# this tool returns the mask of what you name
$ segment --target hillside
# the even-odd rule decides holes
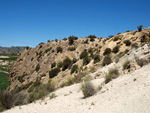
[[[57,103],[57,102],[62,100],[57,93],[62,90],[63,96],[64,95],[69,95],[63,93],[63,92],[69,88],[72,90],[68,92],[74,92],[79,97],[72,97],[73,104],[78,104],[83,102],[84,105],[87,101],[83,99],[83,95],[80,93],[80,83],[87,83],[86,81],[92,80],[92,83],[99,87],[95,89],[91,88],[89,93],[95,93],[100,99],[108,97],[100,97],[98,89],[102,92],[106,92],[107,93],[106,89],[112,91],[109,95],[115,95],[119,91],[123,91],[116,86],[123,84],[127,84],[124,82],[129,82],[129,85],[138,85],[136,84],[130,83],[131,78],[133,82],[137,81],[138,77],[143,78],[139,75],[133,74],[141,70],[139,73],[142,73],[142,70],[148,70],[148,68],[145,69],[143,66],[148,64],[150,61],[150,44],[149,46],[150,38],[150,29],[149,27],[139,31],[128,31],[124,33],[119,33],[115,36],[108,38],[98,38],[93,35],[83,38],[79,38],[71,35],[68,39],[49,41],[46,43],[40,43],[37,47],[33,48],[26,48],[21,54],[14,64],[9,74],[11,84],[4,93],[0,97],[3,98],[1,102],[4,108],[8,109],[16,105],[20,105],[34,102],[36,100],[43,98],[51,92],[56,91],[57,95],[60,100],[53,101]],[[109,84],[113,84],[113,79],[115,79],[116,88],[111,90],[112,85],[109,86]],[[9,97],[9,103],[5,103],[4,99]],[[110,105],[107,100],[103,107]],[[37,104],[29,104],[34,108],[33,106],[36,105],[35,108],[36,109]],[[121,103],[125,100],[120,100],[122,97],[118,97]],[[130,75],[135,75],[135,79],[133,79]],[[77,108],[77,112],[80,112],[81,108]],[[142,88],[143,87],[139,83],[139,87]],[[69,86],[73,84],[77,84],[78,85]],[[132,92],[132,89],[129,89],[129,92]],[[90,108],[86,106],[86,109],[92,109]],[[122,92],[122,96],[123,96],[125,92]],[[131,98],[135,96],[131,94]],[[143,73],[143,76],[148,76]],[[74,101],[75,98],[79,101]],[[65,96],[67,101],[69,99]],[[94,98],[95,97],[91,97],[87,99]],[[137,93],[139,90],[134,91]],[[61,104],[62,108],[64,103]],[[53,94],[52,97],[56,97]],[[59,112],[54,110],[53,112]],[[40,112],[46,112],[45,110]],[[65,113],[67,111],[61,111]],[[128,77],[130,80],[127,81]],[[117,98],[114,96],[113,99]],[[85,97],[87,96],[83,93]],[[116,108],[118,105],[116,103]],[[29,112],[25,110],[24,112]],[[87,112],[86,110],[82,112]],[[125,81],[122,80],[125,79]]]
[[[11,54],[9,55],[13,54],[18,55],[25,50],[26,47],[1,47],[0,45],[0,54]]]

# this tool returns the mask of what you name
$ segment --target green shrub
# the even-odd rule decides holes
[[[83,42],[86,44],[88,44],[88,39],[87,39]]]
[[[53,48],[52,53],[56,51],[54,50]]]
[[[60,68],[56,67],[58,68],[51,69],[51,71],[49,71],[49,78],[54,78],[52,77],[58,76],[56,75],[60,72]]]
[[[31,48],[28,46],[25,48],[28,50]]]
[[[68,57],[66,59],[65,58],[63,62],[63,66],[62,70],[65,71],[72,63],[71,59]]]
[[[55,67],[56,66],[56,62],[54,62],[51,64],[51,68]]]
[[[61,68],[63,65],[64,64],[60,61],[59,63],[58,61],[57,67]]]
[[[71,36],[67,39],[69,39],[69,45],[71,45],[75,42],[73,41],[78,39],[79,38],[75,36]]]
[[[88,50],[89,53],[93,53],[93,48],[90,47]]]
[[[118,35],[122,33],[120,33],[120,32],[116,34]]]
[[[82,59],[88,56],[88,52],[87,51],[83,51],[80,55],[80,59]]]
[[[73,58],[72,62],[75,63],[77,62],[77,59],[75,58]]]
[[[55,39],[56,43],[58,40],[59,39]]]
[[[88,82],[83,82],[81,86],[81,90],[84,96],[84,98],[86,98],[95,94],[96,92],[96,91],[93,85],[90,81],[86,81]]]
[[[125,31],[128,32],[130,32],[130,30]]]
[[[75,51],[76,48],[74,47],[69,47],[68,50],[71,51]]]
[[[46,53],[50,51],[52,48],[52,47],[49,48],[45,50]]]
[[[138,43],[134,43],[130,46],[133,48],[137,49],[138,47]]]
[[[129,60],[126,60],[123,64],[123,70],[128,69],[130,68],[130,64]]]
[[[40,68],[40,65],[39,64],[37,65],[35,70],[37,71],[35,72],[38,72]]]
[[[57,53],[64,51],[63,50],[60,46],[55,49],[57,49]]]
[[[21,76],[18,76],[18,81],[22,83],[23,82],[26,80],[22,79],[27,75],[25,74]]]
[[[95,55],[94,60],[94,64],[100,61],[100,55]]]
[[[71,74],[77,71],[78,67],[79,66],[75,64],[75,66],[74,64],[71,70]]]
[[[137,26],[138,31],[141,32],[142,30],[143,25],[139,25],[141,26]]]
[[[45,76],[46,76],[46,74],[42,74],[41,77],[41,78]]]
[[[104,55],[109,55],[111,53],[111,49],[110,48],[106,48],[103,54]]]
[[[130,40],[126,40],[123,42],[127,45],[125,46],[130,46],[131,44]]]
[[[14,90],[10,92],[3,91],[5,92],[0,92],[0,102],[1,106],[0,107],[2,106],[2,108],[0,108],[1,110],[2,111],[6,109],[9,109],[17,105],[19,105],[23,104],[26,97],[26,95],[21,93],[16,94]]]
[[[119,50],[119,46],[115,46],[112,51],[112,52],[116,54]]]
[[[91,60],[90,57],[87,56],[83,58],[83,65],[85,65],[89,64]]]
[[[68,39],[66,38],[61,39],[65,41]]]
[[[113,68],[115,69],[110,69],[108,73],[105,78],[105,83],[107,83],[111,81],[113,79],[117,78],[119,76],[119,72],[118,72],[117,68]]]
[[[105,66],[110,64],[111,63],[112,63],[111,57],[108,55],[106,56],[105,56],[102,62],[102,65]]]
[[[96,36],[94,35],[89,35],[88,38],[96,38]]]

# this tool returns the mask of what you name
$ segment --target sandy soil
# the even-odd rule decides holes
[[[101,91],[99,91],[93,96],[86,99],[83,99],[83,95],[81,91],[80,90],[80,84],[75,84],[71,86],[60,89],[54,92],[57,97],[52,99],[48,96],[43,100],[39,100],[34,103],[28,104],[29,105],[18,106],[4,112],[5,113],[150,113],[150,65],[146,65],[140,69],[130,74],[128,74],[121,76],[107,84],[103,87]],[[99,86],[104,80],[105,79],[96,79],[92,81],[95,85],[95,86]]]

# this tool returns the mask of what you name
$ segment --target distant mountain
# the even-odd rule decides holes
[[[21,46],[16,47],[12,46],[13,47],[1,47],[0,45],[0,54],[17,54],[17,55],[21,53],[21,52],[25,50],[26,47],[19,47]]]

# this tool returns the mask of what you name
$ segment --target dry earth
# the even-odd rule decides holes
[[[18,106],[11,109],[3,112],[4,113],[150,113],[150,83],[150,73],[149,68],[150,70],[150,64],[149,64],[129,74],[127,74],[123,75],[103,86],[102,90],[98,91],[95,95],[86,99],[83,99],[83,95],[81,91],[80,90],[80,84],[75,84],[71,86],[67,87],[65,87],[54,92],[54,94],[58,97],[51,99],[50,100],[50,96],[48,96],[43,100],[39,100],[34,103],[28,104],[29,105]],[[92,80],[92,81],[95,85],[95,87],[100,85],[104,80],[103,78],[99,79]]]

